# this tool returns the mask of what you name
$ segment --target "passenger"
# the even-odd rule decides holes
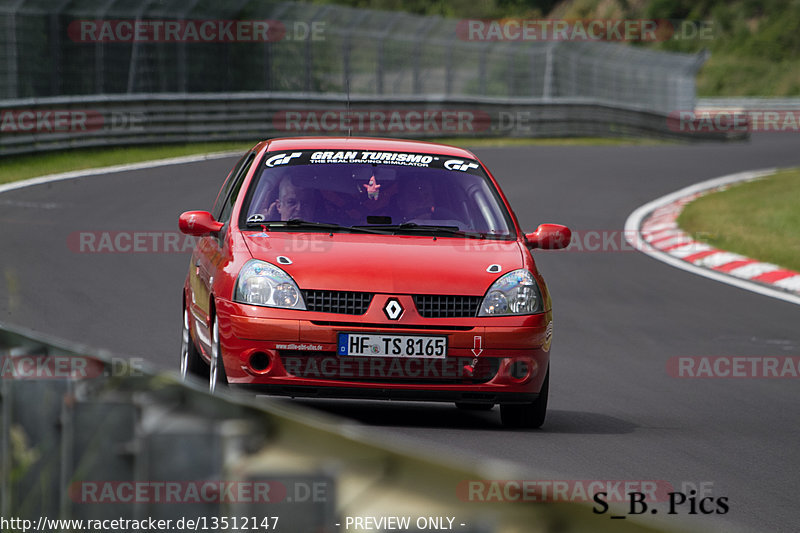
[[[402,187],[398,196],[398,207],[403,217],[403,222],[415,219],[429,220],[436,218],[434,215],[436,209],[433,188],[429,181],[416,178],[412,178],[406,183]]]

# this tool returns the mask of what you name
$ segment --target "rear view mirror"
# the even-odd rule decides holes
[[[565,248],[570,244],[571,238],[571,230],[565,226],[557,224],[541,224],[535,232],[524,235],[528,241],[529,248],[554,249],[560,249]]]
[[[179,228],[182,233],[194,236],[205,236],[219,231],[225,224],[216,221],[210,213],[206,211],[188,211],[181,214],[179,218]]]

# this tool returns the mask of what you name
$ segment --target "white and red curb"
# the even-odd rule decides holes
[[[698,241],[678,228],[677,219],[685,205],[703,195],[724,189],[735,183],[754,180],[774,173],[777,169],[766,169],[720,177],[690,186],[660,198],[640,207],[631,214],[625,224],[626,239],[635,248],[657,259],[682,269],[741,288],[800,305],[800,272],[792,271],[770,263],[765,263],[740,255],[717,249],[705,243]]]

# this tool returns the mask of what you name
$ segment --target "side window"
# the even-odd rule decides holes
[[[246,175],[255,158],[255,154],[251,153],[246,157],[243,165],[238,169],[238,173],[229,177],[230,187],[226,187],[225,196],[220,195],[218,202],[221,206],[218,217],[214,218],[220,222],[227,223],[230,217],[234,205],[238,197],[239,191]]]
[[[238,160],[236,164],[227,176],[222,188],[217,197],[211,212],[215,219],[218,220],[224,204],[229,192],[239,173],[242,167],[248,159],[250,153],[246,153]]]

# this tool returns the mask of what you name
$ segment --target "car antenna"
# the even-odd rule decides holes
[[[350,119],[350,87],[349,74],[345,77],[346,87],[346,116]],[[346,136],[351,137],[352,124],[348,119],[348,132]]]

